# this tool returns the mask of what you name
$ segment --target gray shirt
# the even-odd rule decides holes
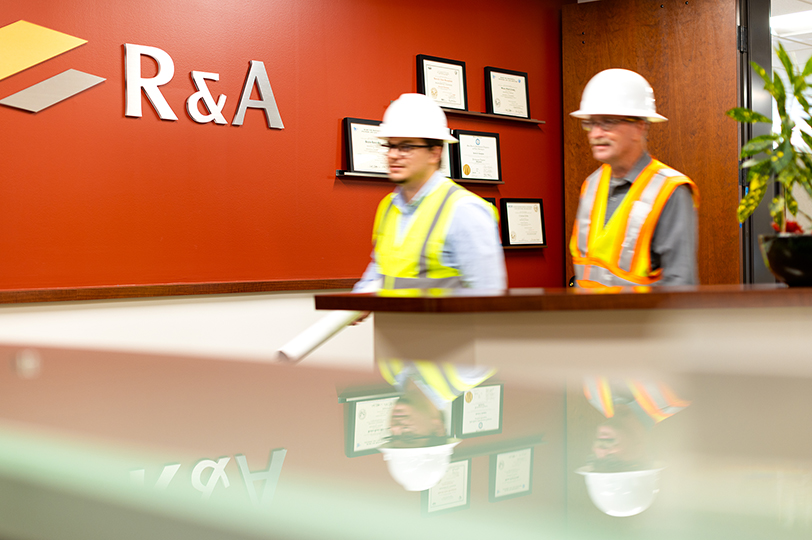
[[[678,187],[669,198],[660,216],[652,239],[651,250],[652,269],[663,268],[662,278],[656,285],[698,285],[696,249],[697,251],[697,217],[690,188],[684,185]],[[606,214],[605,218],[607,222],[626,196],[633,182],[646,166],[653,160],[647,152],[640,159],[624,178],[611,178],[609,187]]]

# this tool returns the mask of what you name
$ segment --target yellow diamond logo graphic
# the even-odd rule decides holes
[[[15,74],[84,44],[88,41],[22,20],[0,28],[0,80]]]

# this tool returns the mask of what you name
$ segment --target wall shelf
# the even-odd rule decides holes
[[[450,115],[468,116],[490,120],[501,120],[539,125],[545,124],[546,122],[541,120],[507,116],[508,115],[500,115],[469,111],[465,111],[457,109],[453,109],[442,107],[443,111]]]
[[[347,177],[358,178],[375,179],[388,180],[388,175],[384,173],[360,172],[349,171],[338,169],[336,172],[336,177]],[[476,180],[470,180],[455,178],[450,178],[455,182],[461,184],[499,185],[504,184],[504,181]]]

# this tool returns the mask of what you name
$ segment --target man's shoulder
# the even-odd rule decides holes
[[[660,167],[658,173],[666,177],[671,178],[676,178],[680,177],[682,178],[689,179],[688,176],[664,163],[657,161]]]

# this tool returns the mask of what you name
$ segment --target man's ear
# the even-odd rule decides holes
[[[430,148],[431,155],[430,162],[439,164],[442,158],[443,146],[435,146]]]

